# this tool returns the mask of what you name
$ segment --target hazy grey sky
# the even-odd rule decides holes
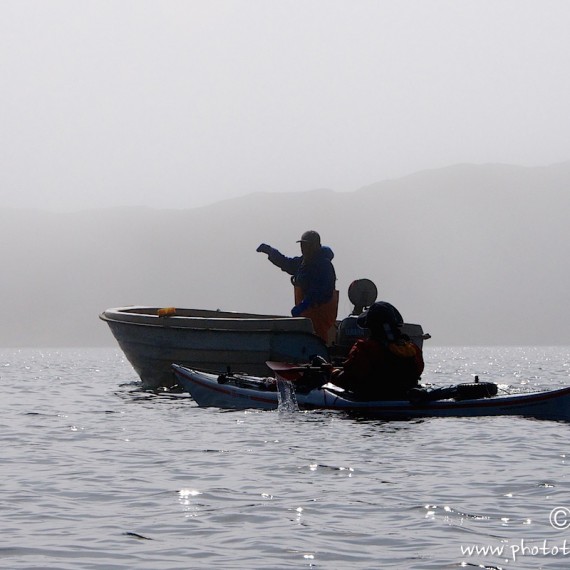
[[[503,162],[530,166],[570,160],[570,2],[566,0],[170,0],[0,0],[0,117],[0,206],[66,210],[124,205],[188,208],[258,191],[298,191],[324,187],[344,191],[421,170],[463,162]]]

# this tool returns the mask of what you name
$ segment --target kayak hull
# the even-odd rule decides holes
[[[459,401],[451,400],[444,400],[420,404],[413,404],[408,401],[357,401],[344,397],[342,391],[327,387],[310,391],[308,394],[296,394],[296,399],[300,409],[340,410],[388,420],[397,420],[427,417],[465,417],[514,415],[557,420],[570,420],[570,387],[550,391],[508,395]],[[278,393],[267,388],[270,379],[243,376],[239,386],[227,381],[222,383],[218,381],[219,376],[173,364],[173,370],[179,385],[183,387],[200,407],[215,407],[227,409],[247,409],[276,410],[279,405]]]

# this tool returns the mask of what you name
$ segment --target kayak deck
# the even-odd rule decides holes
[[[337,390],[328,385],[305,394],[296,393],[297,403],[300,409],[343,410],[349,412],[356,412],[382,419],[408,419],[424,417],[464,417],[514,415],[559,420],[570,420],[570,387],[549,391],[506,395],[457,401],[453,400],[441,400],[417,404],[406,401],[359,401],[348,398],[341,390]],[[225,380],[219,381],[219,376],[198,371],[174,364],[173,369],[179,384],[189,393],[199,406],[229,409],[253,409],[274,410],[279,408],[279,395],[271,386],[272,379],[267,379],[245,376],[237,377],[237,382]]]

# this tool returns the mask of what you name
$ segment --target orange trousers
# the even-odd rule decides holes
[[[325,303],[311,307],[303,312],[301,316],[311,319],[316,334],[320,337],[328,344],[334,337],[334,329],[338,312],[339,292],[335,290],[330,300]],[[295,287],[295,305],[299,304],[304,299],[304,294],[300,287]]]

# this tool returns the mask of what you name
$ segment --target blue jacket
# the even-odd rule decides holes
[[[313,306],[327,303],[331,298],[335,290],[336,276],[332,261],[334,254],[330,248],[323,245],[307,263],[302,256],[288,258],[272,247],[268,254],[268,259],[275,265],[292,276],[291,280],[294,286],[299,287],[303,293],[303,300],[293,308],[291,312],[293,316],[299,316],[307,309]]]

